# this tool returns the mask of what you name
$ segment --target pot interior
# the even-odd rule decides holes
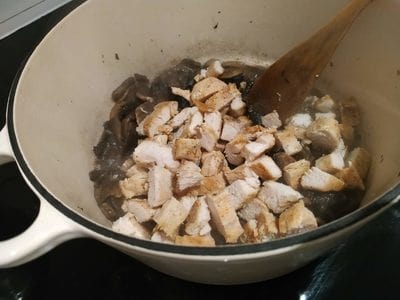
[[[108,226],[108,222],[97,207],[88,173],[93,167],[94,156],[91,148],[97,143],[112,103],[110,99],[111,92],[125,79],[134,73],[140,73],[151,77],[174,62],[186,57],[203,60],[208,58],[237,59],[255,63],[268,63],[304,39],[329,20],[347,1],[343,0],[328,1],[310,0],[256,0],[249,2],[237,0],[168,1],[98,0],[87,2],[60,23],[41,43],[30,58],[22,74],[16,92],[14,106],[14,121],[18,144],[27,163],[37,178],[48,191],[70,208],[83,216],[100,224]],[[361,15],[343,41],[318,83],[321,89],[338,98],[348,96],[356,97],[362,109],[362,144],[371,152],[373,159],[363,205],[367,205],[399,181],[400,171],[400,124],[400,44],[398,38],[400,34],[399,2],[394,0],[382,0],[374,3]]]

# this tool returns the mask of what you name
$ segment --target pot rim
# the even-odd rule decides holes
[[[261,243],[238,245],[228,245],[212,247],[193,247],[154,242],[149,240],[145,240],[127,236],[116,232],[84,217],[62,203],[62,201],[53,196],[40,182],[29,167],[23,155],[19,145],[14,126],[14,105],[16,92],[19,86],[19,79],[29,60],[27,58],[21,65],[13,81],[9,95],[7,109],[7,124],[10,142],[16,161],[21,170],[32,185],[40,195],[62,214],[88,229],[107,238],[113,239],[130,245],[156,251],[187,255],[215,256],[232,255],[239,255],[263,252],[280,249],[315,240],[327,236],[361,221],[389,204],[396,196],[400,194],[400,183],[396,184],[369,204],[354,211],[340,218],[310,231]]]

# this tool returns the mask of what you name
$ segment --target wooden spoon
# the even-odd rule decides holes
[[[338,45],[356,18],[366,6],[370,4],[373,0],[351,0],[349,4],[345,7],[325,26],[308,39],[287,53],[268,68],[254,84],[246,100],[248,104],[250,116],[257,123],[261,123],[261,116],[276,110],[283,122],[288,117],[299,111],[305,98],[309,93],[315,81],[326,66]]]

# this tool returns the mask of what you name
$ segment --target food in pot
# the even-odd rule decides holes
[[[145,76],[136,74],[123,82],[111,95],[115,104],[111,111],[109,120],[105,122],[103,135],[94,149],[97,158],[95,168],[90,174],[95,186],[95,197],[102,211],[113,223],[112,227],[115,231],[135,237],[160,242],[194,246],[210,246],[241,243],[256,243],[310,230],[344,215],[357,208],[365,187],[364,183],[371,159],[366,150],[356,146],[357,128],[360,122],[360,114],[354,98],[338,101],[327,95],[310,96],[305,99],[303,110],[285,120],[281,120],[277,112],[273,111],[261,118],[263,124],[254,124],[247,115],[246,95],[263,68],[235,62],[222,62],[213,59],[203,65],[187,58],[173,68],[164,71],[151,82]]]

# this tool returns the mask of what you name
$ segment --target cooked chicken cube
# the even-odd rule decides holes
[[[257,180],[258,181],[257,185],[259,185],[258,175],[247,165],[244,164],[237,167],[232,170],[228,168],[225,168],[224,171],[225,176],[229,184],[232,184],[234,181],[239,180],[245,180],[249,182],[250,184],[249,180],[253,178]]]
[[[180,138],[175,140],[174,154],[175,158],[175,159],[179,160],[184,159],[194,161],[200,161],[202,153],[201,150],[201,143],[199,139]]]
[[[284,152],[278,152],[273,155],[273,159],[279,167],[279,168],[283,169],[286,166],[296,161],[293,157]]]
[[[202,124],[198,129],[198,136],[200,140],[201,148],[205,149],[207,151],[213,151],[216,145],[219,138],[217,133],[212,128],[205,124]]]
[[[206,247],[210,247],[215,246],[215,242],[211,235],[197,236],[187,235],[183,235],[185,236],[177,236],[175,240],[175,244],[180,245],[189,246]]]
[[[149,183],[148,198],[148,202],[151,207],[158,207],[164,203],[172,197],[172,176],[171,172],[166,169],[162,167],[157,165],[150,169],[149,174]]]
[[[187,125],[187,130],[186,128],[187,133],[186,134],[190,136],[195,136],[197,133],[197,129],[203,122],[203,115],[199,111],[195,111],[190,118],[190,119]]]
[[[333,174],[344,168],[344,162],[343,158],[340,154],[336,152],[332,152],[332,153],[322,156],[318,159],[315,162],[315,166],[321,170],[328,173]]]
[[[174,244],[174,240],[170,237],[169,237],[162,231],[157,230],[155,231],[154,231],[150,239],[154,242],[165,243],[170,244]]]
[[[264,144],[267,146],[267,150],[268,150],[272,149],[275,144],[275,138],[273,134],[269,133],[262,133],[257,137],[256,142]]]
[[[310,114],[306,113],[298,113],[294,115],[289,119],[288,125],[295,126],[293,127],[298,127],[306,129],[312,122],[312,118]]]
[[[228,84],[228,86],[222,89],[216,93],[206,100],[204,108],[206,109],[204,110],[201,105],[199,108],[200,110],[206,112],[218,111],[227,106],[235,99],[242,96],[241,95],[235,84]]]
[[[336,119],[336,114],[332,112],[328,112],[324,113],[316,113],[315,116],[315,120],[317,120],[321,118],[327,118]]]
[[[257,195],[259,188],[251,185],[245,180],[236,180],[226,188],[226,192],[227,191],[232,195],[231,200],[233,201],[233,205],[235,209],[236,210],[240,209],[246,202],[252,199]]]
[[[264,180],[275,180],[279,179],[282,175],[282,171],[280,169],[276,164],[271,157],[265,155],[250,163],[250,167],[258,176]]]
[[[244,204],[243,208],[238,211],[238,216],[242,219],[246,221],[249,221],[257,218],[260,214],[265,213],[269,213],[269,209],[268,208],[264,202],[258,198],[253,198],[253,199],[245,204]]]
[[[198,111],[199,110],[195,107],[187,107],[183,109],[176,115],[175,115],[169,123],[172,128],[175,129],[183,125],[186,121],[190,119],[192,115]]]
[[[314,148],[325,153],[329,153],[333,151],[338,145],[340,140],[340,129],[336,120],[331,118],[319,118],[312,123],[307,129],[306,136],[311,140],[313,148]]]
[[[224,73],[224,69],[220,61],[218,60],[214,60],[209,64],[207,68],[206,77],[218,77],[222,74]]]
[[[193,206],[193,205],[197,200],[197,196],[189,196],[188,195],[181,197],[179,200],[184,207],[187,211],[189,213]]]
[[[296,190],[299,188],[300,184],[301,177],[305,174],[304,173],[310,169],[310,162],[304,159],[297,161],[290,164],[289,164],[283,168],[283,177],[286,183]]]
[[[224,191],[216,195],[207,195],[206,200],[211,214],[212,220],[217,230],[224,236],[226,243],[236,243],[239,237],[243,233],[243,229],[241,225],[232,202],[231,199],[231,195],[228,191]]]
[[[230,105],[230,112],[234,117],[238,117],[244,115],[246,111],[246,105],[241,96],[233,99]]]
[[[246,161],[252,161],[259,157],[263,154],[269,149],[267,144],[256,142],[249,142],[251,143],[247,143],[243,148],[241,152],[242,157],[244,157]]]
[[[245,128],[248,123],[243,122],[241,119],[230,117],[232,116],[225,115],[223,119],[223,126],[221,135],[220,139],[227,141],[231,141]]]
[[[203,177],[203,179],[200,184],[200,186],[198,190],[198,194],[201,195],[214,194],[219,192],[223,190],[226,186],[226,184],[224,176],[222,172],[212,176]]]
[[[282,126],[282,123],[279,117],[279,114],[275,111],[272,112],[261,117],[261,122],[264,127],[269,128],[274,128],[276,129]]]
[[[160,166],[164,166],[171,170],[175,170],[179,166],[179,162],[174,159],[172,148],[167,145],[162,145],[156,142],[152,141],[145,140],[136,147],[133,154],[133,157],[136,163],[141,165],[150,166],[155,163]]]
[[[183,98],[189,102],[191,102],[191,92],[190,90],[186,90],[176,87],[171,87],[171,90],[172,94],[179,96]]]
[[[178,193],[184,192],[188,189],[196,187],[200,185],[203,178],[200,167],[199,167],[194,163],[190,161],[184,161],[177,170],[176,175],[176,189]]]
[[[343,181],[345,185],[345,188],[350,189],[355,189],[364,190],[365,188],[363,181],[358,172],[354,166],[350,166],[352,167],[347,167],[341,170],[335,174],[335,176]]]
[[[240,239],[244,243],[251,243],[264,242],[270,240],[275,237],[278,233],[278,229],[276,223],[276,219],[274,215],[268,212],[260,214],[256,219],[249,220],[243,225],[244,232]]]
[[[335,101],[329,96],[331,95],[326,95],[316,100],[313,104],[314,109],[322,113],[326,113],[330,112],[334,109],[335,103]]]
[[[227,144],[226,144],[224,152],[225,152],[226,158],[228,162],[234,165],[240,165],[244,160],[242,156],[240,154],[243,147],[248,143],[248,139],[246,135],[242,134],[239,134],[232,140]]]
[[[113,221],[112,228],[113,230],[119,233],[142,239],[149,239],[150,237],[150,232],[142,225],[135,219],[134,215],[128,212],[122,217],[121,217],[114,222]]]
[[[342,123],[343,124],[352,126],[356,126],[360,124],[360,111],[358,105],[356,101],[353,97],[351,97],[340,102],[341,121]]]
[[[176,198],[171,197],[168,201],[164,203],[160,210],[159,209],[152,219],[157,223],[156,230],[162,230],[168,237],[175,238],[178,232],[180,225],[184,222],[187,217],[189,212],[186,209],[182,204],[182,203],[175,199]]]
[[[205,100],[222,89],[227,87],[227,84],[220,80],[214,77],[208,77],[196,83],[193,87],[191,94],[191,99],[194,104],[197,101],[203,102]]]
[[[168,135],[166,134],[161,134],[154,136],[152,139],[153,141],[158,143],[162,145],[166,145],[168,142]]]
[[[202,161],[202,166],[201,171],[202,175],[207,176],[212,176],[217,174],[224,170],[224,168],[227,164],[224,155],[219,151],[214,151],[210,152],[207,152],[202,154],[201,163]]]
[[[148,174],[146,170],[141,168],[135,165],[129,169],[127,173],[131,176],[118,182],[121,192],[125,198],[130,198],[141,195],[145,195],[147,193],[149,185],[148,184]]]
[[[315,217],[313,213],[305,207],[303,201],[300,201],[284,211],[279,217],[279,231],[282,236],[299,233],[313,229],[318,227],[317,222]]]
[[[221,134],[222,126],[222,117],[220,112],[218,111],[214,111],[216,112],[205,113],[204,116],[204,123],[209,127],[213,129],[216,133],[218,137],[219,138]]]
[[[127,212],[129,212],[133,214],[138,222],[141,223],[149,221],[153,216],[155,214],[156,210],[149,205],[146,199],[129,199],[125,201],[124,202],[122,208]]]
[[[178,108],[178,103],[175,101],[164,101],[166,102],[161,102],[155,106],[153,112],[149,115],[139,124],[138,129],[139,134],[145,135],[151,137],[159,133],[159,128],[163,125],[167,123],[173,116],[177,114]]]
[[[365,179],[371,162],[371,159],[370,154],[364,149],[359,147],[354,149],[353,149],[346,160],[346,164],[350,167],[354,167],[357,171],[359,174],[361,179]]]
[[[261,200],[275,213],[278,214],[285,210],[288,207],[299,200],[304,197],[298,192],[289,186],[278,182],[272,181],[265,181],[257,196]]]
[[[324,192],[333,191],[338,191],[342,190],[344,186],[344,182],[332,175],[321,170],[316,167],[313,167],[305,173],[301,179],[301,186],[305,189],[313,190],[318,191]]]
[[[275,137],[277,142],[288,155],[293,155],[300,152],[302,149],[302,147],[300,143],[297,139],[293,132],[289,130],[285,130],[283,131],[279,131],[275,133]]]
[[[205,197],[200,197],[194,204],[191,210],[189,215],[186,220],[185,228],[185,232],[190,235],[198,235],[203,236],[211,232],[211,227],[209,223],[211,219],[210,212],[208,206],[206,202]]]

